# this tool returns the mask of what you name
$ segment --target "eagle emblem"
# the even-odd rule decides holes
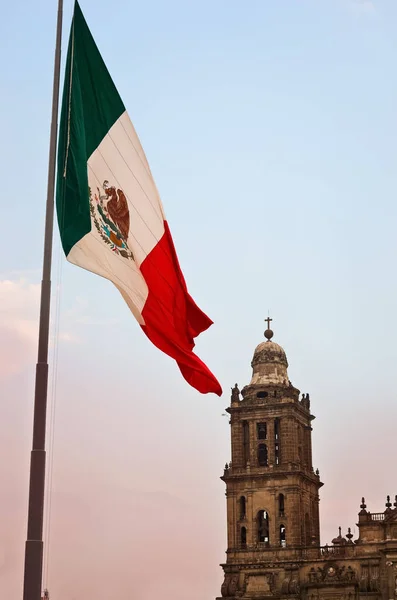
[[[134,260],[134,256],[128,245],[128,238],[130,226],[130,217],[128,203],[125,195],[123,191],[111,185],[106,179],[102,185],[102,191],[98,186],[93,197],[91,187],[89,191],[90,210],[93,223],[102,240],[110,247],[111,251],[127,259]]]

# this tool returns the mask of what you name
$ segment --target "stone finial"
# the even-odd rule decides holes
[[[265,322],[267,322],[267,328],[265,332],[264,331],[264,335],[269,342],[272,338],[274,334],[272,330],[270,328],[270,323],[271,323],[273,319],[272,320],[269,316],[266,320],[265,318]]]
[[[351,529],[349,526],[348,530],[348,534],[347,532],[346,537],[348,541],[348,543],[352,543],[353,534],[351,533]]]
[[[360,507],[361,509],[359,513],[359,517],[361,517],[364,519],[365,519],[368,513],[366,509],[367,507],[366,502],[365,504],[365,499],[366,498],[362,497],[362,501]]]
[[[345,543],[346,541],[342,536],[341,530],[342,531],[341,527],[339,525],[338,532],[338,537],[337,537],[332,540],[332,544],[335,545],[340,545]]]
[[[397,495],[395,495],[395,501],[393,505],[396,509],[397,507]]]
[[[390,501],[390,497],[391,496],[387,495],[387,500],[385,504],[387,510],[390,511],[392,506],[391,502]]]

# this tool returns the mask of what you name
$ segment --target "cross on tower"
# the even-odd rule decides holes
[[[268,329],[270,329],[270,323],[271,323],[273,319],[272,320],[269,316],[266,320],[265,318],[265,322],[267,322]]]

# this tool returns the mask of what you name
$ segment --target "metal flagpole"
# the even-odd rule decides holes
[[[31,455],[27,538],[25,550],[25,562],[23,600],[41,600],[41,594],[43,559],[43,525],[45,474],[45,447],[48,371],[48,357],[50,310],[52,248],[53,232],[55,178],[60,72],[63,0],[58,0],[54,72],[49,157],[45,228],[43,265],[38,346],[38,356],[36,371],[32,450]]]

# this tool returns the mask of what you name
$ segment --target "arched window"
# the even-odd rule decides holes
[[[266,444],[259,444],[258,449],[258,464],[261,466],[268,466],[268,452]]]
[[[269,517],[267,511],[263,510],[258,512],[257,519],[257,532],[258,542],[264,543],[269,545],[270,541],[269,532]]]
[[[266,440],[267,438],[267,427],[266,423],[257,423],[257,438],[260,440]]]
[[[244,527],[242,527],[240,531],[240,544],[242,548],[246,548],[247,543],[246,528]]]
[[[240,499],[240,519],[245,519],[246,517],[246,500],[245,496],[241,496]]]
[[[282,523],[280,526],[279,538],[281,547],[286,547],[286,530],[284,525]]]
[[[279,494],[278,500],[279,510],[279,516],[283,517],[284,516],[285,506],[285,499],[284,494]]]

